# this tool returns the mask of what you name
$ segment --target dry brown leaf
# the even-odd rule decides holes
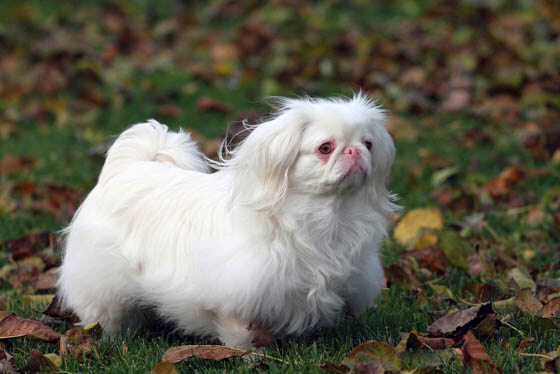
[[[437,337],[450,337],[456,340],[465,334],[469,330],[475,328],[491,314],[493,313],[492,304],[490,303],[486,303],[449,314],[437,320],[427,328],[432,336]]]
[[[232,109],[227,105],[217,100],[213,99],[209,97],[200,97],[197,102],[196,107],[199,112],[205,112],[214,111],[218,112],[227,113]]]
[[[426,248],[403,252],[403,257],[412,256],[416,258],[420,267],[430,270],[433,273],[441,274],[445,273],[448,265],[446,259],[445,255],[441,249],[437,247],[428,247]]]
[[[485,338],[493,336],[496,330],[499,326],[499,322],[496,314],[490,314],[481,322],[475,327],[474,331],[477,336],[481,338]]]
[[[45,291],[53,289],[55,285],[58,278],[57,272],[57,268],[50,268],[47,272],[39,273],[36,277],[31,280],[31,284],[34,289],[40,291]]]
[[[515,296],[514,301],[516,305],[522,312],[527,313],[533,315],[538,315],[541,311],[543,307],[540,301],[536,298],[530,288],[524,288],[517,291]]]
[[[2,349],[0,349],[0,373],[5,374],[14,374],[17,372],[14,367],[15,361],[13,357]]]
[[[167,104],[161,106],[158,111],[158,114],[162,116],[172,117],[175,118],[181,116],[182,112],[181,108],[175,105],[171,104]]]
[[[63,309],[60,303],[60,299],[55,295],[54,299],[51,302],[47,308],[43,313],[48,316],[54,318],[67,321],[71,321],[75,319],[75,317],[72,311],[68,309]]]
[[[551,318],[560,317],[560,297],[556,297],[551,300],[543,306],[542,311],[542,317],[547,318]]]
[[[31,349],[30,354],[30,358],[26,366],[22,370],[23,373],[33,373],[56,372],[60,369],[48,358],[39,351],[35,349]]]
[[[501,373],[501,371],[497,364],[493,362],[483,346],[476,338],[472,332],[468,331],[464,337],[464,342],[462,347],[463,357],[473,374],[494,373]]]
[[[508,167],[500,174],[491,179],[483,188],[493,197],[498,197],[503,196],[509,193],[514,185],[524,178],[525,174],[521,169],[514,167]]]
[[[71,218],[85,197],[84,191],[65,185],[54,182],[44,182],[41,186],[42,198],[38,200],[33,201],[32,205],[33,209],[50,213],[61,219],[67,220]]]
[[[55,331],[38,321],[31,319],[26,319],[19,317],[14,314],[8,315],[0,316],[0,339],[8,339],[22,337],[27,337],[41,340],[49,342],[54,342],[58,340],[61,334]]]
[[[28,158],[22,158],[17,155],[8,153],[4,155],[4,156],[0,161],[0,174],[8,174],[13,173],[20,172],[25,169],[30,168],[36,165],[36,161]]]
[[[83,327],[75,327],[65,332],[65,335],[61,336],[59,341],[60,349],[60,356],[64,356],[68,354],[72,354],[76,357],[80,357],[83,355],[87,355],[96,352],[96,349],[99,342],[97,337],[93,336],[87,332]]]
[[[387,278],[393,283],[397,284],[401,284],[409,288],[421,288],[421,284],[411,270],[403,264],[399,263],[400,264],[394,264],[385,269],[385,273]]]
[[[245,350],[219,345],[186,345],[169,348],[162,357],[162,361],[168,361],[174,364],[194,356],[205,359],[217,360],[217,361],[232,357],[243,357],[253,352],[249,350]]]
[[[7,240],[2,242],[11,253],[12,258],[16,261],[18,261],[30,256],[37,254],[46,248],[50,247],[54,247],[55,241],[56,239],[54,234],[47,232],[41,232],[39,233],[27,234],[23,236]],[[45,263],[48,262],[43,259]]]
[[[399,353],[404,351],[407,349],[414,349],[427,348],[433,350],[439,350],[446,349],[451,347],[456,343],[453,339],[441,337],[434,338],[425,336],[425,334],[422,334],[413,329],[412,331],[403,335],[401,342],[397,345],[396,350]]]
[[[536,207],[531,208],[527,214],[525,218],[526,223],[531,226],[537,226],[541,224],[544,220],[546,215],[545,216],[545,212],[538,206],[534,206]]]

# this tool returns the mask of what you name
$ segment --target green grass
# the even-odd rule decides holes
[[[39,186],[49,180],[86,191],[94,186],[104,159],[95,150],[131,124],[154,117],[172,128],[183,127],[194,131],[203,142],[222,136],[228,125],[242,113],[269,110],[262,99],[269,95],[297,95],[306,92],[315,96],[347,95],[363,84],[389,109],[416,129],[418,136],[412,139],[396,137],[397,154],[391,185],[406,210],[436,205],[445,217],[446,229],[460,231],[458,226],[471,214],[483,212],[489,227],[461,239],[485,251],[500,266],[496,280],[477,277],[464,270],[450,267],[437,283],[448,287],[459,298],[474,301],[466,288],[467,284],[501,282],[508,267],[498,263],[498,251],[532,272],[533,278],[560,277],[559,230],[552,217],[558,213],[560,167],[551,158],[551,154],[537,155],[523,145],[523,123],[556,114],[553,95],[527,93],[513,83],[496,82],[489,77],[496,71],[480,62],[472,73],[479,81],[472,100],[474,109],[467,108],[454,114],[441,112],[437,105],[446,98],[427,88],[430,103],[420,108],[407,104],[407,94],[414,89],[399,81],[405,67],[422,67],[429,75],[423,86],[429,87],[432,79],[443,81],[458,74],[451,63],[454,51],[439,52],[430,45],[450,26],[455,32],[455,42],[478,35],[475,41],[494,40],[477,27],[476,14],[518,15],[520,19],[535,19],[544,13],[526,1],[517,1],[511,8],[501,0],[486,6],[460,2],[457,25],[436,14],[446,9],[437,1],[421,3],[405,0],[392,3],[328,2],[332,6],[312,5],[295,10],[275,2],[269,5],[249,1],[247,12],[266,22],[274,31],[269,46],[226,61],[226,74],[214,66],[210,51],[213,44],[237,42],[239,28],[248,21],[247,14],[232,18],[214,16],[223,1],[196,5],[197,23],[184,18],[185,25],[169,33],[176,38],[166,42],[165,22],[178,11],[171,3],[157,6],[145,1],[125,1],[119,6],[133,30],[145,32],[160,50],[146,62],[139,51],[120,51],[116,62],[105,65],[98,59],[101,51],[118,37],[100,29],[101,10],[111,8],[115,3],[90,1],[55,7],[44,1],[5,1],[6,13],[0,17],[0,51],[17,59],[19,68],[0,79],[0,110],[0,136],[3,123],[14,122],[15,133],[0,137],[0,160],[9,153],[36,160],[36,166],[0,176],[0,187],[28,180]],[[217,362],[195,358],[176,365],[179,372],[268,372],[277,373],[324,372],[314,365],[326,361],[340,362],[354,346],[372,339],[396,346],[402,333],[415,329],[423,333],[434,320],[430,312],[456,307],[460,309],[469,307],[458,299],[422,302],[434,294],[427,282],[438,277],[433,274],[421,279],[422,297],[405,286],[391,284],[377,307],[356,319],[342,317],[335,327],[319,329],[308,336],[285,339],[264,352],[283,361],[247,362],[238,358]],[[123,373],[146,372],[159,362],[164,351],[171,346],[216,342],[156,332],[140,332],[102,339],[97,355],[65,358],[61,369],[68,372],[102,372]],[[15,201],[15,208],[7,208],[0,189],[0,265],[11,261],[2,241],[34,232],[62,230],[69,219],[31,208],[32,200],[14,192],[6,199]],[[540,358],[519,355],[518,348],[523,336],[513,329],[502,327],[482,343],[503,372],[531,373],[542,369]],[[485,184],[509,166],[518,166],[528,174],[511,188],[523,201],[521,210],[508,205],[509,201],[488,201],[482,192]],[[525,352],[538,354],[559,349],[560,333],[540,334],[527,325],[536,318],[517,311],[505,317],[525,336],[535,338]],[[50,93],[27,87],[34,68],[44,63],[60,67],[64,77],[76,77]],[[67,45],[42,53],[27,44],[58,31],[66,31],[66,36],[89,35],[91,43],[72,53],[65,51]],[[481,103],[510,90],[517,101],[526,98],[530,104],[520,104],[519,118],[501,117],[479,110]],[[32,347],[44,353],[58,353],[58,345],[23,339],[4,340],[1,347],[14,356],[18,368],[25,366]],[[13,290],[5,279],[0,289],[10,300],[5,309],[23,317],[41,318],[45,306],[23,302],[21,296],[30,290]],[[545,88],[550,65],[535,58],[529,48],[522,60],[508,62],[526,68],[525,84],[534,79]],[[471,200],[470,207],[457,209],[437,204],[435,193],[441,186],[467,194]],[[338,42],[351,27],[359,34],[355,54],[327,46],[325,42]],[[404,250],[391,235],[382,247],[385,266],[398,263]],[[212,97],[232,108],[229,113],[197,111],[196,102],[202,96]],[[535,49],[549,57],[554,38],[530,29],[526,34],[541,37]],[[372,63],[379,75],[364,73],[365,77],[352,78],[352,67],[355,62]],[[87,110],[76,109],[75,99],[81,95],[98,95],[99,103]],[[527,209],[538,205],[545,213],[545,219],[536,225],[526,223]],[[452,165],[457,171],[439,187],[432,183],[433,174]],[[407,37],[404,26],[423,20],[418,40]],[[440,366],[444,373],[464,372],[461,362],[457,359]],[[160,113],[162,105],[173,105],[180,109],[179,115],[165,116]],[[46,319],[48,326],[64,333],[70,326]],[[399,47],[395,54],[377,46],[382,40]],[[196,64],[201,64],[211,72],[210,77],[197,73]],[[44,115],[33,115],[33,104],[44,109]],[[485,137],[491,141],[468,141],[473,135]],[[186,44],[191,54],[186,58],[180,51]],[[522,256],[527,249],[535,254],[530,260]],[[295,63],[297,73],[290,73],[290,63]],[[375,53],[362,55],[370,46]],[[67,57],[71,62],[52,62]]]

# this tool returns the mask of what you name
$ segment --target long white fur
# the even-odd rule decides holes
[[[252,349],[253,332],[247,328],[250,323],[265,326],[278,335],[300,334],[318,325],[331,324],[345,309],[357,315],[365,311],[379,295],[384,278],[378,247],[386,234],[386,216],[398,208],[386,186],[395,152],[392,139],[383,126],[384,112],[362,93],[350,99],[280,99],[277,116],[255,127],[245,141],[214,165],[218,170],[211,174],[207,163],[188,133],[171,131],[154,120],[133,126],[120,135],[109,151],[97,184],[83,203],[65,233],[65,254],[57,287],[64,304],[75,311],[83,324],[98,321],[110,334],[140,322],[132,318],[138,310],[149,306],[185,334],[219,337],[226,345]],[[359,148],[365,176],[345,178],[348,161],[342,151],[347,146]],[[327,163],[321,163],[315,150],[326,139],[333,139],[338,144]],[[363,142],[366,137],[374,143],[372,153],[368,152]]]

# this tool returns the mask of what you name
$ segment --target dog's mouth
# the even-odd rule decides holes
[[[340,176],[336,181],[332,182],[325,183],[323,186],[325,191],[331,191],[340,192],[362,186],[365,182],[367,176],[367,172],[365,170],[358,172],[348,170],[348,171]]]

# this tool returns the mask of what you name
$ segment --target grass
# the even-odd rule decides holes
[[[202,141],[219,137],[238,115],[251,110],[266,111],[267,107],[261,99],[269,94],[292,95],[306,91],[314,95],[350,94],[357,84],[340,78],[325,76],[296,77],[284,82],[274,70],[282,53],[269,56],[263,51],[234,61],[250,72],[252,63],[270,68],[256,73],[259,79],[221,77],[208,79],[192,73],[192,67],[162,60],[162,68],[136,68],[129,62],[139,59],[138,55],[122,58],[122,66],[95,67],[104,77],[97,89],[103,103],[88,114],[76,113],[70,108],[52,110],[40,121],[24,114],[23,103],[36,101],[45,104],[47,99],[59,98],[62,102],[71,101],[81,88],[73,86],[50,95],[30,91],[17,101],[1,97],[0,103],[7,114],[0,118],[16,121],[17,135],[0,138],[0,161],[7,153],[38,160],[35,167],[8,174],[0,174],[0,186],[27,180],[39,185],[50,180],[87,191],[93,187],[104,159],[91,151],[132,124],[154,117],[174,128],[181,126],[195,131]],[[518,128],[507,121],[496,121],[472,112],[444,113],[432,109],[395,111],[419,132],[413,139],[396,137],[397,154],[391,185],[406,210],[435,205],[443,212],[447,228],[453,230],[471,214],[484,211],[489,228],[465,238],[469,245],[482,246],[494,260],[500,250],[539,277],[560,277],[558,244],[560,236],[552,218],[554,202],[558,193],[560,170],[549,158],[537,157],[525,147]],[[215,362],[196,358],[177,364],[179,372],[213,373],[217,372],[268,373],[324,372],[314,365],[326,361],[340,362],[354,346],[371,339],[397,346],[401,333],[412,330],[425,331],[433,320],[433,310],[468,307],[460,301],[444,300],[442,304],[421,301],[407,286],[391,284],[376,308],[355,319],[342,317],[335,327],[320,329],[309,336],[286,339],[264,352],[283,361],[248,362],[238,359]],[[102,339],[97,355],[65,358],[61,369],[68,372],[105,372],[120,373],[147,372],[158,362],[166,349],[175,345],[213,343],[194,338],[154,332],[148,335],[141,333]],[[253,5],[269,23],[287,26],[276,33],[294,37],[307,28],[322,30],[328,35],[344,32],[353,14],[359,27],[365,28],[369,19],[409,22],[418,18],[425,10],[412,1],[399,1],[392,5],[347,5],[336,2],[333,8],[327,7],[298,21],[291,10],[276,11],[275,5]],[[538,318],[517,311],[505,317],[523,333],[503,327],[482,343],[503,372],[531,373],[542,369],[540,358],[522,356],[518,347],[524,337],[535,337],[526,352],[537,354],[557,350],[560,345],[560,333],[543,334],[531,330],[530,323]],[[68,223],[66,219],[30,208],[29,202],[15,195],[17,209],[4,209],[0,190],[0,242],[34,232],[59,230]],[[505,203],[488,204],[479,193],[487,182],[513,164],[530,172],[512,189],[524,199],[524,207],[539,206],[549,215],[537,226],[526,223],[526,210],[516,210]],[[15,21],[28,35],[35,35],[31,25],[66,17],[75,10],[65,7],[54,10],[37,1],[7,3],[10,14],[20,17]],[[3,348],[15,357],[17,367],[25,367],[30,349],[35,348],[44,353],[58,353],[58,345],[25,339],[3,341]],[[461,269],[450,268],[437,283],[446,286],[456,295],[468,299],[467,285],[492,282]],[[5,310],[24,317],[40,318],[45,306],[21,301],[25,290],[14,290],[3,280],[1,290],[10,300]],[[159,22],[173,15],[173,6],[150,7],[145,2],[123,2],[124,13],[145,27],[147,14]],[[199,30],[220,32],[234,39],[236,22],[208,16],[219,6],[200,6]],[[441,186],[472,194],[472,206],[454,209],[437,203],[434,193]],[[383,246],[383,261],[386,266],[398,263],[404,250],[391,236]],[[197,100],[203,96],[211,97],[233,108],[230,112],[201,112],[196,109]],[[110,8],[111,3],[90,1],[76,5],[76,19],[85,25],[89,9]],[[457,171],[439,187],[433,183],[433,174],[450,165]],[[401,107],[399,100],[374,86],[372,90],[388,108]],[[444,373],[464,372],[459,359],[440,366]],[[180,115],[162,116],[160,108],[167,103],[180,107]],[[297,51],[302,60],[313,59],[313,53],[329,55],[318,47],[313,51]],[[426,299],[435,295],[427,283],[436,276],[420,280]],[[48,325],[63,333],[69,326],[48,320]],[[79,73],[81,64],[96,63],[79,57],[73,66]],[[473,134],[490,138],[492,142],[468,141]],[[26,61],[33,61],[33,53],[14,53]],[[527,261],[521,259],[524,250],[532,251],[535,256]],[[15,44],[5,27],[0,27],[0,34]],[[9,263],[8,254],[4,251],[0,265]],[[519,12],[532,7],[520,1]],[[378,35],[393,35],[389,28]],[[49,15],[46,21],[40,20],[39,14]],[[437,2],[425,2],[428,10]],[[64,114],[71,116],[65,121],[60,121]],[[375,43],[364,37],[363,43]],[[547,173],[529,173],[541,169]]]

